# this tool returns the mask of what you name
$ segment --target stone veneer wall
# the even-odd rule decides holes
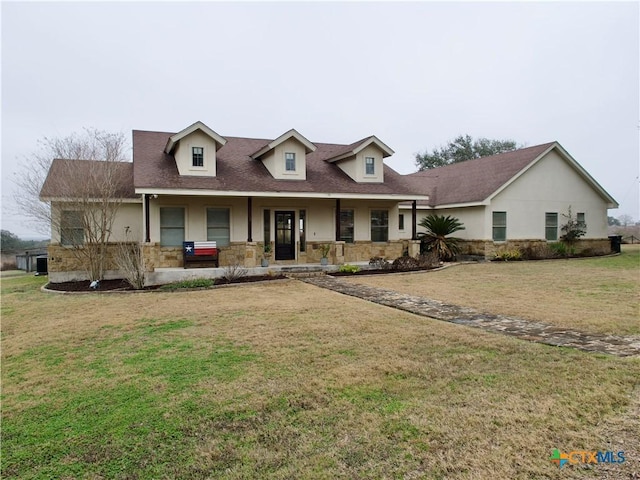
[[[50,244],[47,249],[48,257],[48,272],[52,273],[76,271],[84,271],[86,270],[82,263],[82,259],[78,258],[78,254],[73,247],[68,247],[57,244]],[[118,243],[109,243],[107,246],[107,253],[106,270],[118,270],[114,260],[114,256]]]
[[[523,239],[525,240],[509,240],[505,242],[495,242],[488,240],[463,240],[459,242],[460,254],[465,255],[472,255],[483,256],[488,259],[492,259],[497,251],[501,250],[518,249],[525,254],[528,251],[541,258],[549,255],[549,242],[545,240]],[[578,241],[575,246],[577,254],[586,253],[589,255],[603,255],[611,253],[610,241],[607,239],[583,239]]]

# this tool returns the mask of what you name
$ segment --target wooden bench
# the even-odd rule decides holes
[[[219,252],[215,241],[185,241],[183,244],[183,248],[184,268],[203,267],[219,267]]]

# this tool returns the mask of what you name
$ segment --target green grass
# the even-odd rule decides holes
[[[259,358],[248,350],[221,339],[212,344],[176,334],[194,325],[192,321],[182,320],[147,320],[128,333],[110,329],[107,336],[101,335],[84,339],[83,344],[74,346],[48,345],[30,349],[3,362],[3,376],[13,382],[29,384],[22,371],[40,372],[44,380],[34,392],[22,391],[20,403],[5,402],[3,412],[3,478],[31,477],[38,478],[60,478],[70,475],[81,475],[90,464],[93,473],[113,479],[135,473],[143,478],[153,478],[171,471],[166,462],[188,462],[195,438],[185,439],[185,419],[192,419],[202,409],[203,379],[222,383],[234,381],[243,375],[248,365]]]
[[[479,478],[600,478],[604,467],[583,470],[569,466],[560,470],[547,460],[554,448],[626,450],[631,458],[638,450],[640,361],[535,344],[412,315],[293,281],[229,288],[127,295],[53,295],[38,290],[46,279],[20,278],[2,281],[2,478],[105,478],[112,479],[207,478],[237,479],[396,478],[472,479]],[[627,478],[638,464],[613,466],[612,478]],[[622,258],[604,259],[610,268]]]
[[[202,278],[201,279],[183,280],[185,281],[176,282],[160,286],[160,290],[165,291],[172,291],[184,289],[207,288],[214,286],[215,281],[214,279]]]

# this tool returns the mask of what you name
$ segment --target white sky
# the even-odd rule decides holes
[[[500,139],[510,138],[530,146],[556,140],[622,205],[608,214],[639,217],[640,8],[637,2],[506,3],[427,2],[377,3],[166,3],[16,3],[2,2],[2,227],[24,237],[37,236],[11,205],[12,179],[43,137],[66,136],[85,127],[130,133],[132,129],[178,131],[199,119],[221,135],[274,138],[293,127],[313,142],[350,143],[373,133],[397,152],[386,162],[401,173],[414,172],[414,153],[442,145],[459,134]]]

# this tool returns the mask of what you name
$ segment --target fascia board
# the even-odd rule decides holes
[[[365,194],[326,192],[291,192],[283,191],[273,192],[251,191],[232,191],[210,190],[146,188],[136,188],[136,193],[139,194],[183,196],[213,196],[248,197],[279,198],[329,198],[352,199],[375,200],[391,200],[398,201],[421,200],[428,201],[429,197],[424,195],[402,194]]]

